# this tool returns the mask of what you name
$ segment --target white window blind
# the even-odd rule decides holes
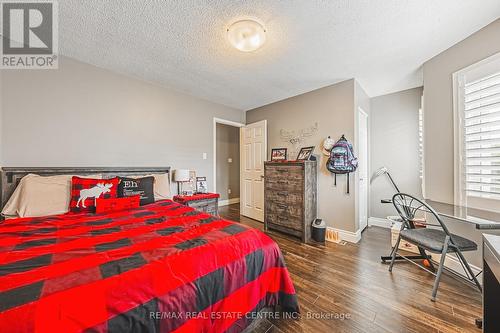
[[[465,191],[467,197],[473,197],[493,199],[500,199],[500,70],[470,82],[465,82],[464,89],[464,96],[463,133],[465,165]]]

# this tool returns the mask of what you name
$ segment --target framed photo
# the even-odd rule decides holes
[[[279,161],[286,160],[287,158],[287,148],[273,148],[272,150],[271,157],[271,161]]]
[[[310,146],[312,147],[305,147],[301,148],[300,152],[298,153],[297,160],[309,160],[311,156],[314,149],[314,146]]]
[[[207,181],[206,177],[196,177],[196,192],[199,193],[208,193],[208,188]]]
[[[182,187],[185,189],[184,193],[185,191],[184,195],[191,195],[195,193],[196,189],[196,171],[194,170],[190,170],[189,175],[189,181]]]

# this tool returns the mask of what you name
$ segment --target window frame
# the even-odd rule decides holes
[[[460,206],[489,210],[500,211],[500,199],[480,198],[474,198],[472,203],[467,201],[465,173],[465,128],[464,124],[465,110],[465,93],[466,75],[476,71],[479,71],[495,63],[500,63],[500,52],[460,70],[452,74],[453,92],[453,112],[454,134],[454,204]]]
[[[425,188],[425,123],[424,100],[424,94],[422,94],[421,99],[421,103],[420,107],[418,111],[418,117],[419,127],[418,131],[419,139],[419,169],[421,185],[421,189],[423,198],[427,198]]]

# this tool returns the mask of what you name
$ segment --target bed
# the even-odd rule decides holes
[[[265,234],[255,229],[195,210],[169,200],[163,200],[137,208],[102,214],[69,214],[5,220],[0,225],[0,332],[241,332],[253,322],[262,318],[262,309],[271,307],[295,316],[299,310],[294,288],[277,244]],[[7,169],[2,170],[2,203],[4,203],[22,176],[30,172],[45,174],[69,173],[90,174],[99,172],[106,176],[121,174],[146,174],[160,170],[152,168],[119,169],[115,168],[57,169]]]

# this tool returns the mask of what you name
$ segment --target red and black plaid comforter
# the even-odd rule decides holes
[[[285,311],[299,311],[294,289],[277,244],[260,231],[199,212],[168,200],[131,210],[109,214],[63,215],[50,217],[8,220],[0,224],[0,332],[234,332],[241,331],[262,307],[280,305]]]

